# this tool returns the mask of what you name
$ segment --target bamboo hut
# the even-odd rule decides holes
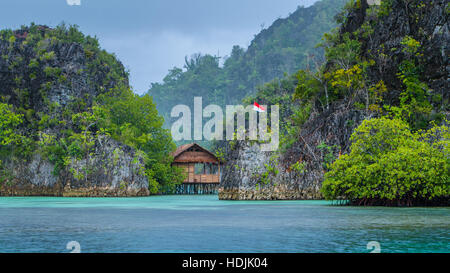
[[[182,145],[173,153],[174,160],[172,165],[183,169],[186,175],[185,181],[177,187],[177,194],[216,194],[220,183],[220,160],[212,153],[206,149],[195,143],[192,144]]]

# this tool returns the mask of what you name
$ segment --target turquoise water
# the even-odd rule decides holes
[[[65,248],[69,241],[79,242],[82,252],[180,252],[186,253],[207,252],[369,252],[366,245],[371,241],[376,241],[380,244],[381,252],[450,252],[450,208],[369,208],[332,206],[328,201],[219,201],[217,196],[159,196],[142,198],[50,198],[44,197],[0,198],[0,252],[54,252],[58,253],[71,252]]]

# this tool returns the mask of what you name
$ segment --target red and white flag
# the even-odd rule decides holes
[[[254,102],[254,110],[258,112],[265,112],[266,110],[265,108],[261,106],[256,102]]]

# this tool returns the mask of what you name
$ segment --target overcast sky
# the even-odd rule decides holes
[[[141,94],[146,92],[152,82],[161,82],[168,70],[175,66],[182,67],[184,63],[184,57],[195,53],[228,55],[233,45],[247,47],[252,39],[261,29],[262,25],[268,26],[279,17],[286,17],[300,6],[309,6],[317,0],[125,0],[1,0],[0,28],[18,28],[22,25],[28,25],[32,22],[53,26],[63,22],[79,25],[81,30],[86,34],[98,37],[103,48],[116,54],[130,72],[131,84],[135,92]]]

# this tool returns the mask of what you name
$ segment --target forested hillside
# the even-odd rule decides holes
[[[194,96],[202,96],[204,104],[217,104],[221,106],[228,104],[241,104],[243,98],[255,92],[256,87],[276,78],[281,77],[286,73],[290,74],[301,68],[305,68],[308,63],[313,64],[308,58],[314,54],[319,60],[323,55],[323,49],[316,48],[323,34],[336,26],[334,17],[342,8],[346,0],[322,0],[307,8],[300,7],[287,18],[276,20],[271,26],[255,36],[248,49],[234,46],[230,55],[224,61],[223,66],[219,65],[222,61],[216,56],[196,54],[186,60],[184,68],[175,68],[171,70],[161,83],[153,83],[148,93],[153,97],[159,111],[166,118],[166,123],[170,122],[169,114],[172,107],[178,104],[193,105]]]
[[[196,55],[186,59],[185,67],[172,69],[162,83],[153,84],[147,95],[141,97],[131,91],[124,67],[114,56],[101,49],[97,39],[82,34],[76,27],[61,25],[55,28],[32,24],[18,29],[0,31],[0,195],[91,196],[143,196],[152,193],[170,193],[183,178],[181,171],[171,166],[172,158],[170,154],[175,149],[169,130],[163,128],[165,118],[166,126],[171,124],[170,111],[177,103],[192,106],[195,96],[203,97],[203,105],[250,104],[254,101],[268,105],[280,104],[281,128],[279,151],[261,152],[258,141],[236,141],[216,143],[217,151],[224,160],[219,197],[223,199],[341,199],[356,205],[450,205],[449,57],[450,31],[448,20],[450,15],[449,0],[426,1],[418,0],[382,0],[380,5],[370,5],[364,0],[323,0],[308,8],[300,8],[286,19],[280,19],[256,36],[247,50],[236,46],[222,66],[218,56]]]
[[[96,39],[82,34],[76,27],[61,25],[55,28],[32,24],[19,30],[0,30],[0,195],[102,196],[132,196],[169,191],[181,177],[170,165],[171,161],[169,154],[175,147],[169,132],[161,127],[164,121],[158,113],[150,96],[139,97],[130,90],[128,76],[121,62],[113,55],[101,49]]]
[[[369,6],[367,1],[350,0],[337,18],[340,26],[325,35],[321,44],[325,51],[326,60],[322,65],[301,70],[281,80],[275,80],[259,88],[257,93],[246,99],[248,103],[254,100],[267,104],[281,103],[282,143],[279,152],[259,152],[254,142],[238,141],[227,146],[227,165],[224,169],[222,188],[220,194],[221,199],[343,199],[355,205],[450,205],[450,190],[449,175],[450,170],[449,85],[449,1],[383,0],[380,5]]]

